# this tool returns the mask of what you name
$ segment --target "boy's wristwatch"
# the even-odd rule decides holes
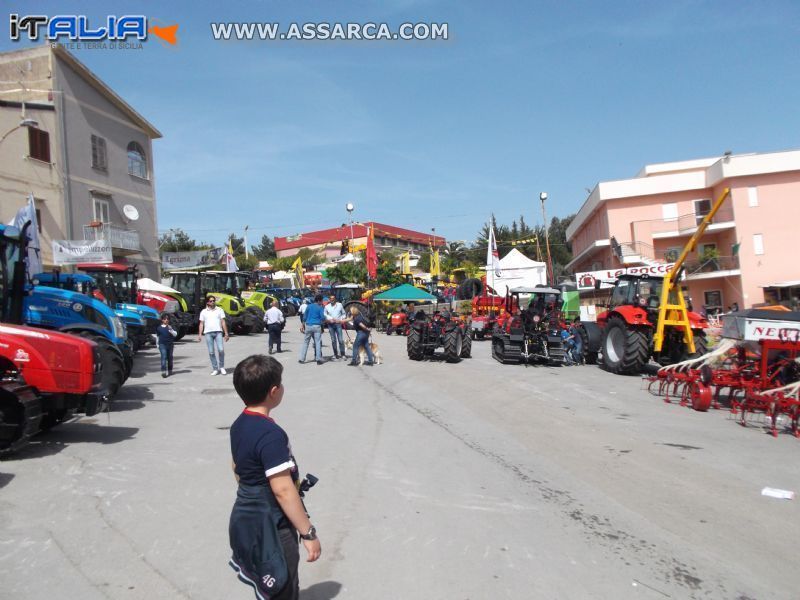
[[[304,534],[300,534],[299,537],[304,540],[308,541],[317,540],[316,529],[312,524],[309,530],[308,533]]]

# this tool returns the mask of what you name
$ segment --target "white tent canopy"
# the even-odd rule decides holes
[[[508,288],[523,287],[533,287],[547,284],[547,271],[545,263],[531,260],[514,247],[509,253],[500,260],[501,275],[497,276],[490,268],[487,274],[488,285],[495,289],[499,295],[505,295]]]
[[[137,287],[142,290],[154,292],[158,293],[177,294],[180,292],[168,286],[148,278],[141,278],[137,280]]]

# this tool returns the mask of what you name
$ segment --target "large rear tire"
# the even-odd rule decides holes
[[[256,334],[264,331],[264,311],[254,306],[249,306],[245,309],[252,317],[251,323],[250,332]]]
[[[604,332],[602,346],[604,368],[608,371],[615,374],[638,374],[649,361],[650,353],[648,336],[645,330],[629,327],[623,319],[617,316],[613,316],[608,319]]]
[[[34,389],[20,382],[14,381],[8,381],[0,384],[0,456],[6,454],[14,452],[24,446],[32,435],[38,432],[41,419],[41,402]]]
[[[444,334],[444,343],[443,343],[445,359],[451,363],[455,363],[461,361],[461,354],[463,347],[463,335],[461,329],[457,327],[455,327],[448,332]]]
[[[99,351],[102,364],[101,379],[102,387],[109,398],[113,398],[117,393],[127,378],[126,369],[124,359],[118,348],[105,337],[89,331],[81,331],[79,335],[96,343]]]
[[[290,302],[288,303],[287,304],[287,316],[296,316],[297,314],[297,306]]]
[[[461,348],[460,358],[471,358],[472,338],[468,335],[462,335],[462,350]]]
[[[409,359],[419,361],[423,359],[424,355],[424,349],[422,343],[422,338],[421,333],[419,330],[412,328],[407,338],[407,351]]]

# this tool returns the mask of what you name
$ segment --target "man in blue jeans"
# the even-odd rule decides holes
[[[322,304],[323,298],[322,294],[317,294],[314,298],[314,303],[309,304],[305,312],[304,322],[301,327],[301,331],[305,334],[302,348],[298,362],[304,363],[310,341],[313,338],[315,346],[315,358],[318,365],[323,364],[321,344],[322,325],[325,321],[324,308]]]
[[[343,305],[338,301],[335,295],[331,294],[329,298],[329,302],[324,308],[324,312],[326,324],[329,330],[334,355],[336,359],[344,358],[345,354],[345,349],[342,330],[342,324],[347,318]]]
[[[202,310],[199,316],[199,342],[205,337],[208,351],[212,367],[211,375],[226,375],[227,373],[224,367],[224,351],[223,338],[226,343],[229,339],[226,320],[224,311],[216,305],[214,296],[208,296],[207,301],[206,308]],[[219,357],[219,363],[215,354],[215,349]]]

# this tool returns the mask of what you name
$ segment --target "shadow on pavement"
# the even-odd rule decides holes
[[[40,433],[32,438],[29,444],[5,460],[9,462],[13,461],[55,455],[71,444],[86,443],[115,444],[131,438],[138,432],[139,428],[113,426],[90,423],[85,420],[79,420],[60,425],[48,431]]]
[[[1,489],[7,485],[15,476],[14,474],[4,473],[0,473],[0,489]]]
[[[163,385],[167,382],[147,385],[135,385],[125,384],[110,402],[110,408],[111,412],[118,412],[138,409],[144,407],[146,402],[162,402],[171,403],[173,400],[157,400],[150,388],[155,385]]]
[[[331,581],[328,581],[315,584],[300,592],[300,600],[330,600],[337,597],[343,586],[339,582]]]
[[[129,379],[137,379],[153,373],[160,374],[161,370],[160,352],[156,351],[143,354],[142,350],[135,356],[132,370]],[[181,362],[186,360],[187,356],[173,355],[173,367],[176,369],[182,366]]]

